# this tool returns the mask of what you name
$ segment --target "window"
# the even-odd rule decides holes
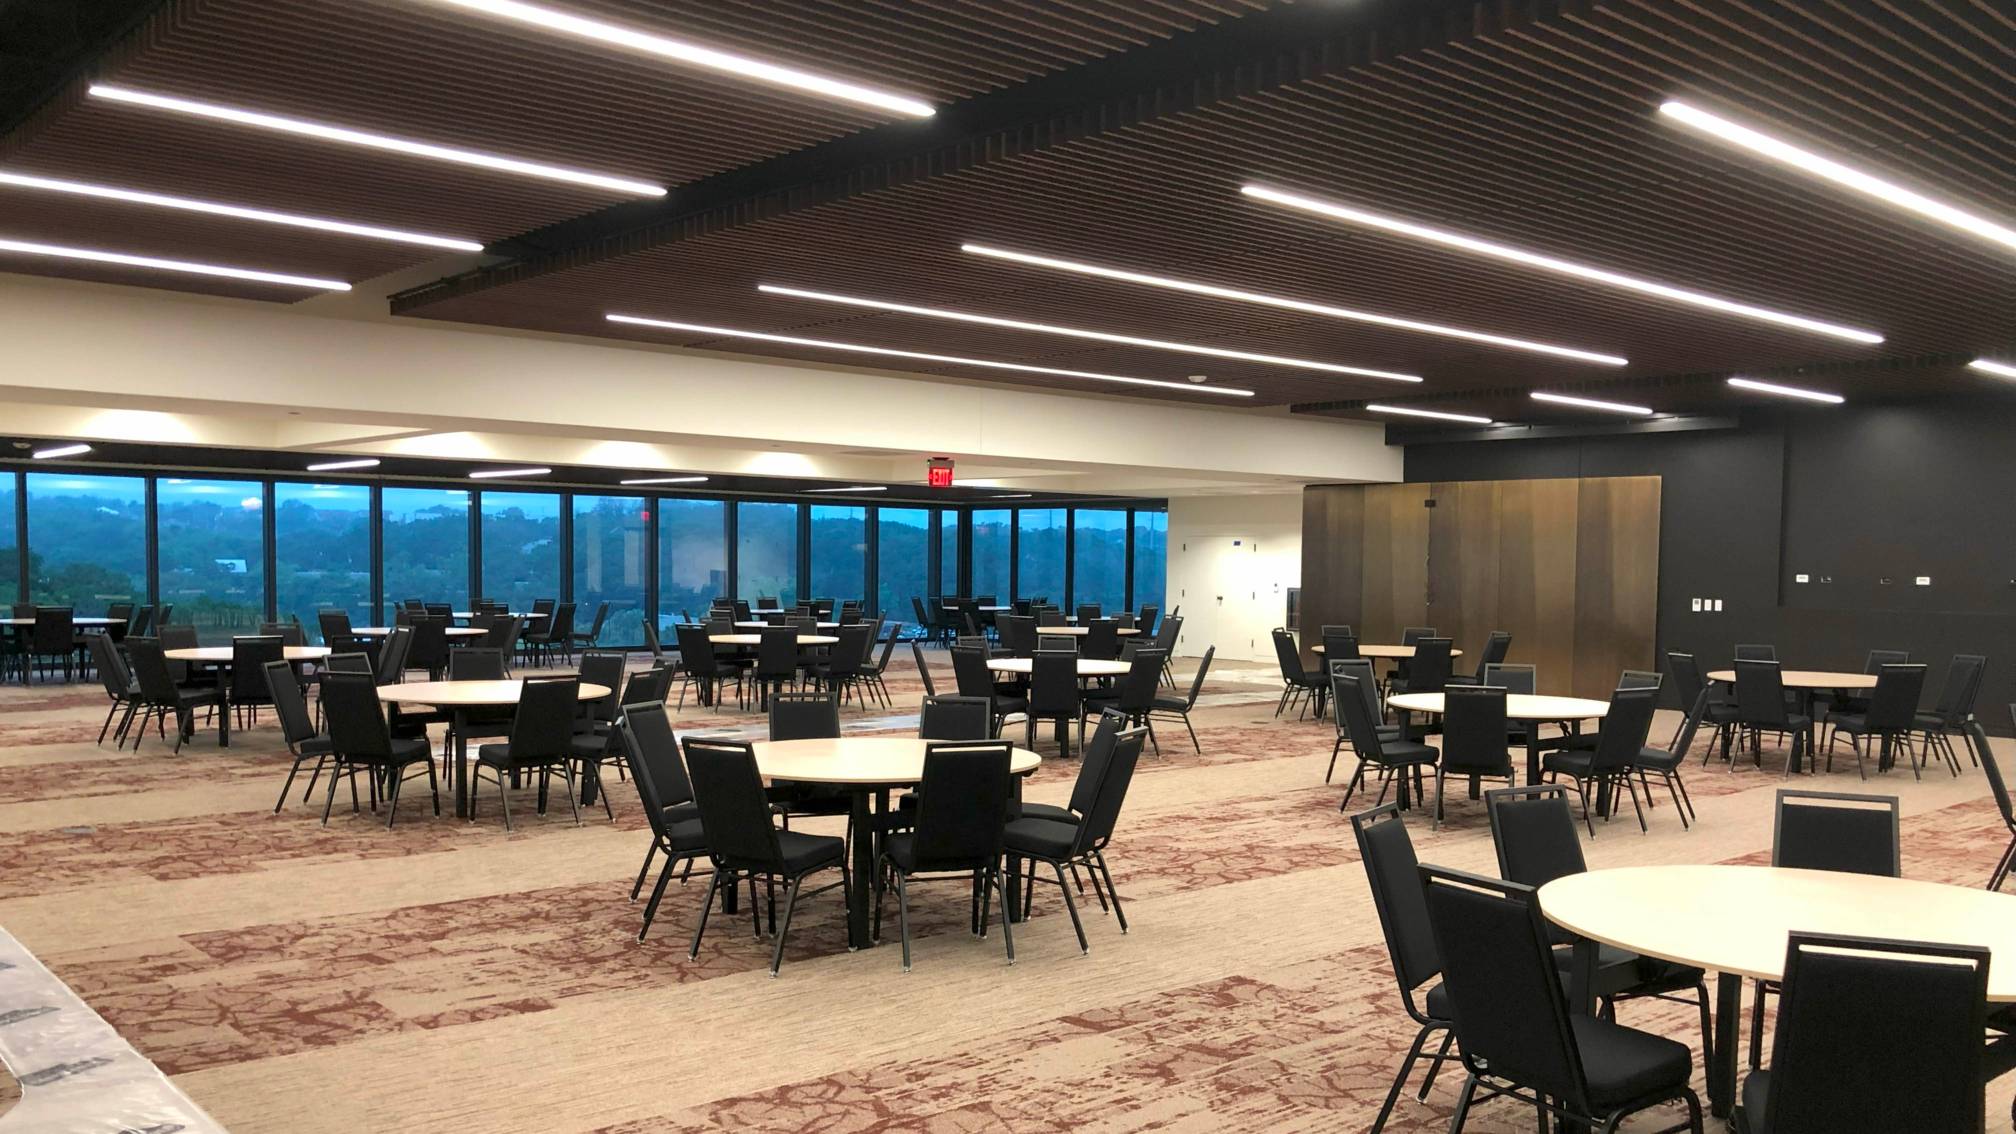
[[[1066,509],[1023,509],[1016,512],[1019,535],[1016,598],[1044,598],[1061,605],[1065,599]]]
[[[461,610],[468,596],[468,517],[470,494],[463,489],[385,488],[382,492],[383,597],[388,605],[415,598],[433,602],[449,602]]]
[[[726,505],[723,501],[662,498],[656,501],[659,519],[659,607],[661,628],[687,616],[702,617],[714,597],[727,595]]]
[[[1165,512],[1134,511],[1133,517],[1134,555],[1133,584],[1133,600],[1136,605],[1155,604],[1163,614],[1168,613],[1165,597],[1168,516]]]
[[[371,606],[370,549],[370,489],[358,484],[276,483],[274,487],[275,593],[278,618],[299,620],[311,642],[319,639],[319,610],[336,609],[346,611],[354,625],[367,625],[376,618]]]
[[[0,603],[11,603],[19,600],[19,534],[17,530],[17,491],[18,477],[12,472],[0,473]]]
[[[791,605],[798,600],[796,563],[799,508],[796,504],[742,502],[737,504],[737,597],[752,602],[762,596],[775,597],[782,605]]]
[[[866,532],[866,509],[861,507],[814,505],[810,507],[810,588],[812,597],[833,599],[836,603],[862,599],[865,584]]]
[[[991,595],[1004,600],[1010,593],[1010,558],[1012,513],[1005,509],[975,510],[971,513],[971,579],[973,596]]]
[[[576,619],[577,631],[588,632],[600,603],[609,602],[609,615],[603,626],[602,643],[607,645],[642,644],[641,621],[645,612],[645,540],[647,536],[647,501],[639,497],[582,495],[573,497],[573,597],[577,604]]]
[[[233,635],[257,633],[264,616],[263,486],[257,482],[160,477],[156,484],[159,599],[175,606],[177,623],[195,626],[202,644],[227,644]]]
[[[1124,510],[1077,509],[1073,511],[1073,604],[1096,603],[1108,615],[1127,609],[1126,543],[1128,536],[1128,517]]]
[[[147,545],[144,478],[56,473],[29,473],[25,477],[28,507],[29,600],[43,605],[70,605],[76,615],[102,615],[111,601],[146,603]]]
[[[922,599],[930,610],[929,561],[932,513],[929,509],[880,508],[877,514],[877,609],[892,619],[914,621],[916,615],[911,599]]]
[[[560,593],[560,495],[551,493],[484,492],[480,493],[481,596],[505,604],[513,612],[528,612],[536,599],[557,599]]]
[[[955,596],[960,594],[959,577],[959,537],[960,513],[952,510],[942,510],[937,515],[939,526],[940,548],[940,583],[937,593],[942,596]]]

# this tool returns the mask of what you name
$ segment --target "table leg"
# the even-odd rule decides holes
[[[218,743],[220,747],[230,747],[230,701],[229,668],[219,665],[216,669],[218,679],[219,703],[217,708],[218,728]]]
[[[467,736],[468,714],[465,708],[454,708],[451,723],[453,757],[451,775],[456,817],[467,820],[470,816],[470,797],[467,766]]]
[[[1541,783],[1541,755],[1539,731],[1539,721],[1529,721],[1527,731],[1526,784],[1530,786]]]
[[[1716,1117],[1727,1118],[1732,1114],[1735,1099],[1740,1028],[1745,978],[1736,974],[1724,972],[1716,974],[1716,1007],[1714,1015],[1714,1051],[1708,1060],[1707,1073],[1710,1113]]]
[[[874,842],[868,789],[860,789],[850,793],[850,826],[852,833],[852,884],[847,891],[849,950],[869,947],[869,907],[874,887]]]
[[[1599,945],[1593,940],[1577,936],[1573,944],[1573,958],[1570,975],[1569,1006],[1571,1011],[1592,1016],[1596,1013],[1597,1001],[1595,982],[1599,958]]]

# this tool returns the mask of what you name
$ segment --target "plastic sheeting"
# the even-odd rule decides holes
[[[21,1084],[22,1100],[0,1117],[0,1134],[221,1134],[224,1129],[197,1106],[5,930],[0,930],[0,1055]]]

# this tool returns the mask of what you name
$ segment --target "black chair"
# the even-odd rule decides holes
[[[1546,1114],[1612,1132],[1624,1117],[1675,1099],[1688,1108],[1687,1122],[1663,1129],[1702,1131],[1701,1105],[1690,1085],[1693,1058],[1685,1045],[1599,1017],[1570,1012],[1552,958],[1548,936],[1530,888],[1522,884],[1422,865],[1428,919],[1439,958],[1459,1054],[1469,1074],[1459,1094],[1449,1131],[1460,1134],[1481,1086],[1485,1098],[1510,1097],[1535,1107],[1544,1129]]]
[[[1501,687],[1482,685],[1456,685],[1445,690],[1442,740],[1439,759],[1435,765],[1435,795],[1432,824],[1437,830],[1444,815],[1445,780],[1451,775],[1484,779],[1504,779],[1508,786],[1516,786],[1517,774],[1507,746],[1506,691]]]
[[[645,645],[655,662],[663,664],[674,660],[663,648],[655,619],[646,616],[641,619],[642,629]]]
[[[1404,646],[1417,646],[1422,639],[1436,636],[1435,627],[1403,627],[1400,644]],[[1412,662],[1406,658],[1395,661],[1389,682],[1396,681],[1404,684],[1411,675]]]
[[[914,639],[910,644],[914,664],[927,697],[936,695],[936,688],[929,664],[925,657],[921,644]]]
[[[576,826],[580,820],[574,780],[573,735],[581,679],[574,675],[536,677],[525,679],[507,742],[480,745],[469,791],[469,819],[475,818],[483,772],[487,769],[498,786],[507,832],[513,829],[506,781],[531,770],[539,772],[538,811],[543,815],[549,794],[551,774],[557,769],[564,777],[567,796]]]
[[[284,641],[280,636],[235,636],[232,640],[232,665],[227,693],[230,708],[237,712],[239,727],[250,727],[255,720],[258,709],[273,704],[264,666],[269,662],[284,661]]]
[[[1293,637],[1287,629],[1277,627],[1271,633],[1283,684],[1282,692],[1275,711],[1277,718],[1287,708],[1300,700],[1311,698],[1328,683],[1324,671],[1305,669],[1301,663],[1300,654]],[[1165,623],[1177,621],[1172,615]]]
[[[1549,753],[1543,758],[1542,771],[1550,781],[1564,775],[1570,777],[1581,802],[1585,825],[1593,838],[1595,831],[1590,809],[1590,791],[1610,790],[1613,810],[1618,790],[1629,794],[1643,834],[1647,829],[1633,776],[1636,764],[1641,756],[1657,706],[1657,687],[1620,688],[1615,689],[1593,750],[1563,750]]]
[[[99,635],[91,644],[96,672],[111,703],[97,740],[100,745],[110,731],[117,747],[123,746],[124,737],[134,716],[143,702],[141,690],[118,646],[107,635]],[[114,715],[120,715],[118,730],[113,731]],[[0,677],[4,677],[4,670],[0,670]]]
[[[1990,951],[1981,947],[1794,932],[1788,939],[1784,985],[1770,1070],[1751,1072],[1743,1083],[1735,1128],[1744,1134],[1802,1134],[1806,1132],[1909,1131],[1913,1134],[1976,1134],[1985,1128],[1983,1041]]]
[[[828,869],[840,869],[843,879],[808,892],[814,894],[851,884],[843,838],[777,830],[773,823],[752,748],[747,743],[689,738],[684,741],[687,767],[714,871],[688,956],[696,961],[716,893],[746,880],[751,885],[751,920],[761,924],[753,897],[756,880],[789,883],[782,928],[777,925],[772,904],[773,947],[770,971],[773,978],[778,976],[792,918],[806,878]]]
[[[1023,859],[1029,866],[1024,881],[1024,919],[1028,917],[1036,881],[1035,864],[1039,862],[1052,866],[1083,953],[1089,953],[1089,945],[1064,871],[1084,868],[1103,906],[1108,902],[1123,935],[1128,927],[1114,881],[1103,852],[1109,842],[1146,739],[1144,728],[1118,731],[1093,795],[1079,823],[1073,824],[1026,813],[1008,823],[1003,832],[1003,850],[1009,857]]]
[[[603,803],[606,815],[613,821],[613,813],[607,792],[599,791],[599,771],[605,765],[614,765],[620,770],[623,763],[617,751],[616,724],[621,704],[631,701],[662,700],[662,694],[654,695],[649,688],[639,687],[634,694],[626,685],[627,654],[623,651],[589,648],[582,652],[579,674],[583,684],[604,686],[610,690],[608,696],[577,702],[571,747],[584,797],[593,794]]]
[[[310,759],[316,761],[310,782],[304,791],[304,804],[313,792],[320,775],[333,750],[331,738],[318,733],[311,718],[297,676],[286,661],[268,661],[263,667],[273,706],[281,727],[284,740],[293,759],[290,770],[274,807],[275,814],[281,810],[301,766]]]
[[[1772,660],[1739,657],[1733,662],[1736,680],[1738,726],[1750,731],[1758,765],[1761,769],[1761,733],[1768,731],[1792,736],[1792,742],[1785,773],[1788,777],[1800,765],[1812,724],[1811,717],[1791,711],[1788,707],[1779,662]],[[1736,766],[1732,758],[1731,771]]]
[[[832,694],[822,691],[794,690],[775,693],[769,699],[769,740],[774,741],[839,738],[842,732],[838,702]],[[805,781],[774,780],[767,793],[774,810],[783,815],[787,830],[791,816],[827,816],[848,814],[851,802],[844,789]]]
[[[544,620],[535,620],[533,629],[526,633],[523,639],[536,664],[548,664],[557,652],[565,660],[571,660],[574,616],[576,607],[575,603],[559,603],[553,607],[551,616]]]
[[[1187,695],[1174,697],[1157,695],[1153,698],[1151,708],[1144,722],[1149,725],[1152,734],[1152,720],[1157,715],[1178,717],[1184,724],[1193,744],[1193,750],[1201,755],[1201,745],[1190,719],[1206,681],[1207,675],[1215,655],[1215,646],[1207,648],[1192,679]],[[1167,664],[1166,652],[1158,650],[1163,656],[1163,665]]]
[[[611,604],[606,601],[600,601],[588,632],[572,632],[569,637],[570,648],[578,648],[584,651],[598,646],[599,638],[607,619]]]
[[[440,680],[447,667],[449,648],[446,632],[450,619],[430,616],[412,618],[409,623],[411,638],[403,658],[402,671],[407,669],[424,670],[430,680]]]
[[[862,690],[867,681],[865,657],[872,644],[873,627],[865,623],[839,626],[834,634],[839,640],[825,656],[801,655],[801,662],[819,683],[843,700],[852,695],[866,707],[867,697]]]
[[[1160,678],[1166,659],[1161,651],[1150,647],[1134,648],[1127,660],[1131,669],[1120,677],[1117,685],[1107,689],[1095,689],[1085,693],[1086,713],[1108,708],[1121,712],[1129,725],[1147,728],[1150,748],[1159,756],[1159,744],[1152,726],[1152,717],[1160,687]]]
[[[994,734],[991,728],[990,707],[986,699],[960,696],[926,696],[921,703],[918,734],[920,739],[949,741],[990,739]]]
[[[1363,782],[1368,766],[1378,770],[1381,787],[1379,801],[1383,802],[1386,790],[1395,777],[1400,778],[1399,791],[1402,801],[1406,799],[1406,777],[1412,772],[1416,794],[1422,790],[1422,769],[1436,764],[1440,753],[1427,745],[1409,739],[1387,740],[1380,733],[1377,722],[1369,715],[1360,677],[1338,673],[1332,678],[1336,688],[1336,709],[1348,732],[1357,764],[1338,810],[1345,811],[1353,794]]]
[[[1383,744],[1406,740],[1401,726],[1382,723],[1383,713],[1379,706],[1376,679],[1371,661],[1360,656],[1338,661],[1328,662],[1333,690],[1332,703],[1344,688],[1337,684],[1337,676],[1342,675],[1358,678],[1356,692],[1366,703],[1366,710]],[[1351,741],[1347,714],[1333,708],[1332,716],[1335,733],[1333,752],[1326,770],[1325,783],[1331,783],[1338,757]]]
[[[1445,1034],[1430,1063],[1416,1098],[1425,1100],[1446,1058],[1453,1038],[1447,992],[1439,981],[1417,1000],[1422,988],[1442,974],[1429,919],[1418,861],[1397,803],[1389,803],[1350,817],[1404,1010],[1419,1027],[1369,1134],[1381,1134],[1404,1086],[1427,1041],[1438,1031]]]
[[[1078,643],[1078,651],[1085,658],[1095,660],[1112,660],[1118,657],[1119,651],[1118,623],[1109,618],[1100,618],[1082,624],[1087,630]]]
[[[1163,650],[1168,658],[1175,658],[1175,647],[1181,635],[1183,620],[1177,612],[1173,611],[1164,618],[1155,633],[1153,643],[1154,648]],[[1165,665],[1164,682],[1172,688],[1176,686],[1173,669]]]
[[[1027,702],[1023,698],[1002,692],[995,686],[991,671],[987,667],[987,654],[984,647],[955,645],[951,650],[957,694],[964,697],[986,697],[992,707],[993,727],[997,736],[1007,715],[1025,711]],[[1073,669],[1075,685],[1075,663]]]
[[[662,854],[666,860],[644,913],[638,936],[639,943],[645,939],[674,870],[707,855],[705,835],[679,750],[678,740],[662,701],[624,704],[618,726],[622,749],[653,836],[630,898],[635,902],[655,856]]]
[[[1667,655],[1669,671],[1674,680],[1681,708],[1686,717],[1713,726],[1722,744],[1724,755],[1728,755],[1739,715],[1735,705],[1729,702],[1723,694],[1706,686],[1697,660],[1693,654],[1670,650]],[[1690,745],[1681,744],[1678,730],[1669,748],[1683,759]],[[1703,758],[1704,766],[1713,755],[1713,742]],[[1694,711],[1697,705],[1702,705],[1698,718]],[[1687,727],[1684,718],[1681,728]]]
[[[386,685],[402,682],[407,665],[414,629],[409,625],[395,627],[387,634],[374,659],[377,684]]]
[[[1480,654],[1474,676],[1455,675],[1448,678],[1446,684],[1490,684],[1485,675],[1488,668],[1503,663],[1509,651],[1512,635],[1505,631],[1491,631]]]
[[[1453,639],[1431,636],[1422,637],[1413,642],[1414,652],[1404,675],[1396,674],[1388,686],[1389,695],[1395,693],[1428,693],[1444,691],[1451,675]]]
[[[39,666],[43,679],[47,679],[53,667],[60,666],[65,682],[75,679],[78,654],[78,637],[73,618],[73,608],[66,606],[37,606],[28,635],[25,665]]]
[[[720,689],[724,682],[735,682],[739,690],[744,669],[718,657],[706,627],[700,625],[682,624],[674,628],[682,661],[679,706],[683,708],[687,690],[692,689],[702,704],[718,707]]]
[[[1855,752],[1860,779],[1867,780],[1864,740],[1872,747],[1880,743],[1879,768],[1887,767],[1889,755],[1895,747],[1908,747],[1928,667],[1921,664],[1885,664],[1878,669],[1876,685],[1861,712],[1836,713],[1829,717],[1830,728],[1826,749],[1828,771],[1832,771],[1832,759],[1837,739],[1847,735]],[[1906,755],[1916,779],[1922,778],[1919,761],[1907,751]]]
[[[178,754],[181,746],[194,729],[194,711],[201,707],[223,712],[223,690],[213,685],[179,686],[168,666],[160,638],[129,638],[124,645],[143,701],[134,736],[134,747],[136,752],[150,716],[156,721],[158,731],[164,727],[168,715],[172,713],[177,721],[178,729],[175,750]]]
[[[2011,871],[2012,863],[2016,863],[2016,804],[2012,804],[2011,795],[1992,752],[1984,749],[1980,754],[1980,760],[2005,828],[2011,836],[2011,841],[2002,854],[1991,875],[1986,889],[1999,890]],[[2007,706],[2012,722],[2016,724],[2016,702]]]
[[[438,782],[429,742],[423,738],[397,738],[391,734],[374,679],[367,675],[326,672],[321,685],[321,698],[328,721],[330,745],[330,777],[322,822],[326,827],[339,781],[349,779],[354,811],[359,809],[356,778],[360,771],[370,775],[375,798],[376,784],[382,780],[386,785],[388,804],[388,830],[396,821],[396,807],[404,781],[423,772],[427,776],[437,817],[440,812]]]
[[[1054,721],[1061,755],[1069,756],[1071,749],[1068,730],[1072,721],[1077,721],[1079,746],[1083,747],[1084,737],[1085,703],[1080,692],[1076,654],[1045,650],[1036,652],[1032,659],[1029,692],[1023,711],[1025,716],[1025,746],[1034,749],[1036,741],[1036,726],[1039,721]]]
[[[1636,772],[1644,789],[1647,809],[1652,807],[1652,793],[1649,782],[1650,774],[1660,775],[1671,796],[1684,829],[1690,829],[1695,811],[1681,775],[1681,767],[1700,723],[1692,714],[1685,714],[1679,731],[1670,749],[1659,749],[1646,744],[1632,761],[1632,770]]]
[[[1964,735],[1970,722],[1985,668],[1986,658],[1981,655],[1955,655],[1948,669],[1936,707],[1932,710],[1916,713],[1913,731],[1920,734],[1928,748],[1936,748],[1945,758],[1951,772],[1957,777],[1960,769],[1957,755],[1951,743],[1951,735]]]
[[[918,794],[915,829],[886,835],[879,864],[897,893],[903,970],[912,968],[907,893],[911,882],[949,878],[968,880],[981,896],[973,928],[983,939],[987,930],[990,898],[997,894],[1001,897],[1007,960],[1012,966],[1015,959],[1008,905],[1001,867],[1004,833],[1012,792],[1010,771],[1013,747],[1004,741],[934,742],[927,747]],[[887,886],[877,886],[874,924],[878,937],[881,920],[881,896]]]
[[[317,611],[317,621],[324,644],[333,649],[340,649],[347,645],[354,638],[351,621],[346,611],[339,609],[325,608]]]
[[[1733,648],[1732,656],[1734,660],[1778,661],[1775,646],[1768,644],[1736,644]]]
[[[155,608],[152,604],[142,604],[137,607],[126,628],[126,635],[137,637],[151,635],[154,629],[153,620]]]
[[[1136,626],[1144,636],[1156,633],[1160,607],[1156,604],[1143,604],[1136,617]]]
[[[769,627],[760,631],[755,667],[750,676],[756,687],[759,706],[767,706],[772,696],[798,686],[801,662],[797,641],[800,632],[794,628]]]
[[[879,654],[866,662],[862,669],[861,680],[881,702],[885,708],[893,708],[893,700],[886,683],[886,677],[889,671],[894,649],[902,632],[903,624],[899,621],[891,626],[887,635],[880,638],[882,648]],[[877,626],[868,639],[871,649],[881,632],[879,620]]]
[[[279,637],[285,647],[300,647],[306,645],[305,634],[301,626],[297,622],[279,621],[261,622],[259,637]]]

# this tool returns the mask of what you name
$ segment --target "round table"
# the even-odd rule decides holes
[[[488,633],[487,629],[471,627],[445,627],[444,634],[450,638],[462,638],[479,637]],[[350,634],[361,637],[387,637],[395,627],[366,626],[364,627],[351,627]]]
[[[1067,636],[1083,636],[1089,633],[1089,627],[1052,625],[1035,627],[1036,633],[1040,635]],[[1138,635],[1141,631],[1135,627],[1116,628],[1116,634],[1120,636]]]
[[[469,709],[485,707],[515,706],[519,701],[524,683],[521,679],[499,680],[429,681],[383,685],[377,690],[382,703],[397,705],[419,705],[448,710],[451,714],[454,757],[451,777],[456,816],[467,818],[468,811],[466,723]],[[579,686],[578,699],[587,701],[609,696],[615,691],[608,686],[584,682]]]
[[[1744,984],[1749,979],[1782,980],[1788,934],[1797,931],[1913,939],[1990,947],[1998,956],[2016,955],[2016,896],[1907,879],[1759,866],[1671,865],[1607,869],[1566,876],[1542,886],[1537,895],[1545,917],[1588,940],[1717,973],[1715,1058],[1707,1069],[1711,1111],[1726,1117],[1734,1100]],[[1990,965],[1988,1000],[2000,1003],[2016,1002],[2016,965]],[[1587,989],[1596,948],[1578,944],[1575,1003],[1586,1011],[1594,1005]]]
[[[1567,727],[1569,736],[1577,735],[1581,720],[1599,719],[1606,715],[1609,705],[1604,701],[1577,697],[1524,694],[1507,694],[1506,714],[1509,719],[1529,722],[1535,726],[1543,722],[1558,722]],[[1386,704],[1397,711],[1440,715],[1444,710],[1444,693],[1403,693],[1389,696]],[[1559,747],[1558,738],[1553,745],[1543,746],[1536,727],[1527,728],[1527,784],[1540,783],[1542,747]]]
[[[545,612],[508,612],[507,616],[528,619],[544,619],[551,616]],[[463,611],[456,611],[452,612],[452,618],[465,620],[483,616],[483,612]]]
[[[126,624],[129,620],[125,618],[117,618],[102,616],[74,616],[69,620],[74,627],[102,627]],[[9,617],[0,620],[0,625],[16,628],[32,628],[36,622],[34,618]]]
[[[732,623],[736,628],[759,630],[773,627],[772,623],[760,620],[745,620]],[[839,628],[841,624],[837,622],[820,621],[815,623],[816,628],[820,630],[830,630]],[[789,628],[789,622],[774,624],[779,628]]]
[[[980,605],[973,608],[979,612],[996,614],[1003,613],[1012,613],[1015,608],[1011,605]],[[947,604],[942,608],[948,611],[957,612],[963,609],[957,605]]]
[[[1791,670],[1780,669],[1780,678],[1782,686],[1799,694],[1801,714],[1809,718],[1804,747],[1808,763],[1814,759],[1816,715],[1813,710],[1814,693],[1822,690],[1843,691],[1866,691],[1874,688],[1877,680],[1875,675],[1856,672]],[[1735,669],[1710,670],[1706,676],[1709,682],[1733,686],[1736,679]],[[1886,737],[1883,742],[1883,754],[1879,759],[1879,767],[1888,768],[1890,759],[1890,740]]]
[[[853,854],[852,885],[847,897],[850,948],[864,948],[870,946],[869,915],[879,882],[876,865],[890,790],[920,783],[929,741],[902,737],[844,737],[785,741],[765,741],[752,744],[759,772],[767,778],[823,783],[849,788]],[[1036,753],[1018,748],[1011,753],[1011,774],[1024,777],[1039,768],[1042,759]]]
[[[202,664],[213,667],[217,674],[221,704],[216,713],[218,724],[218,742],[220,747],[228,747],[230,742],[230,717],[227,679],[234,660],[234,646],[213,646],[163,650],[165,660]],[[283,646],[283,657],[289,664],[323,660],[331,654],[331,648],[323,646]]]
[[[1080,678],[1116,677],[1126,675],[1131,670],[1131,663],[1122,661],[1087,659],[1080,658],[1077,662],[1077,673]],[[1033,660],[1029,658],[991,658],[986,662],[989,669],[997,672],[1029,677],[1033,668]]]
[[[754,646],[760,645],[762,638],[761,633],[710,634],[709,641],[715,645]],[[828,646],[837,644],[840,638],[831,635],[799,633],[796,637],[796,644],[800,646]]]
[[[1416,647],[1412,645],[1384,644],[1360,644],[1358,648],[1361,656],[1367,658],[1395,660],[1405,660],[1414,658]],[[1326,653],[1325,647],[1319,643],[1309,647],[1312,653],[1319,655]],[[1453,658],[1463,656],[1464,650],[1452,648],[1449,655]]]

